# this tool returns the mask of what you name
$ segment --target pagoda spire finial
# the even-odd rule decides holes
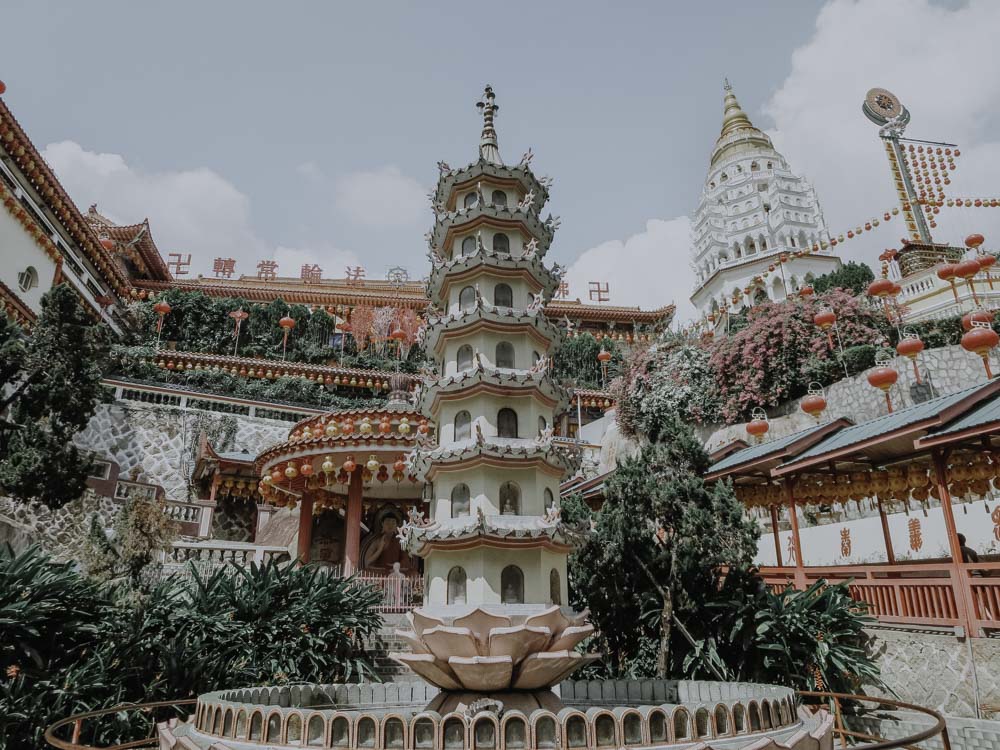
[[[483,127],[480,144],[480,158],[487,162],[499,165],[503,164],[498,147],[497,136],[494,125],[494,119],[500,107],[495,102],[495,95],[491,86],[486,84],[482,99],[475,105],[481,110],[483,118]]]
[[[720,138],[725,136],[737,130],[754,127],[747,115],[742,109],[733,91],[728,78],[724,78],[724,92],[725,90],[723,120]]]
[[[724,90],[728,92],[732,90],[732,87],[728,79],[728,77],[724,77]]]

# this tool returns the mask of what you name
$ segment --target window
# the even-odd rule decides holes
[[[696,731],[697,737],[702,738],[708,737],[711,733],[709,712],[703,708],[699,708],[696,712],[695,717]]]
[[[714,717],[715,719],[716,734],[720,735],[729,734],[729,727],[728,714],[725,707],[721,704],[716,706]]]
[[[504,729],[504,747],[508,750],[521,750],[527,746],[527,727],[523,720],[516,718],[511,718],[506,723]]]
[[[554,605],[561,605],[561,584],[559,572],[554,568],[550,570],[549,581],[549,586],[550,590],[549,595],[550,603]]]
[[[357,723],[356,734],[356,740],[358,748],[374,748],[376,744],[377,736],[375,721],[369,717],[364,717]]]
[[[720,180],[723,182],[728,181],[728,176],[724,171],[721,175]]]
[[[302,718],[297,714],[290,714],[287,720],[286,733],[286,744],[301,744],[302,734]]]
[[[500,509],[502,515],[520,515],[520,503],[521,495],[520,490],[517,484],[513,482],[504,482],[500,487],[499,493]]]
[[[540,436],[547,428],[547,422],[544,416],[538,416],[538,431]]]
[[[445,722],[444,729],[444,746],[445,750],[460,750],[465,747],[465,726],[462,720],[455,718],[451,718]],[[463,572],[463,581],[464,579],[464,570]]]
[[[307,745],[312,746],[323,746],[325,739],[325,726],[321,715],[313,715],[309,720],[307,727]],[[347,718],[339,717],[333,721],[331,739],[332,747],[342,747],[348,745],[349,729]]]
[[[454,425],[455,441],[471,439],[472,434],[471,419],[470,411],[464,410],[456,414]]]
[[[465,344],[458,348],[456,358],[457,370],[460,371],[471,369],[473,361],[473,350],[471,345]]]
[[[534,726],[535,740],[535,746],[541,750],[549,750],[556,747],[556,728],[554,719],[547,717],[543,717],[538,719]]]
[[[38,286],[38,272],[33,266],[29,266],[18,274],[18,283],[20,291],[26,292]]]
[[[666,720],[665,715],[660,711],[654,711],[649,716],[648,722],[649,726],[650,740],[654,743],[664,743],[668,740]]]
[[[507,196],[505,192],[501,190],[494,190],[491,196],[491,200],[494,207],[501,208],[507,208]]]
[[[401,721],[396,718],[391,718],[386,721],[383,730],[384,736],[382,746],[383,748],[396,750],[404,747],[404,727]]]
[[[547,510],[554,506],[554,496],[552,490],[546,487],[544,490],[543,496],[545,508]]]
[[[498,413],[497,422],[498,436],[502,438],[518,438],[518,421],[516,412],[509,408],[502,408]]]
[[[452,489],[451,496],[451,514],[453,518],[456,518],[470,515],[470,492],[469,487],[463,483],[457,485]]]
[[[509,254],[510,250],[510,244],[508,236],[502,233],[498,233],[493,236],[492,246],[494,252],[499,253]]]
[[[495,350],[495,366],[501,368],[514,368],[515,364],[514,352],[514,348],[512,343],[505,341],[497,343]]]
[[[533,351],[532,354],[532,363],[533,365],[537,365],[541,358],[541,356],[538,351]]]
[[[754,160],[751,164],[751,171],[758,171],[759,169],[759,164],[755,161]]]
[[[513,296],[511,287],[504,283],[496,285],[494,289],[494,305],[498,307],[513,307]]]
[[[102,480],[106,480],[110,478],[111,464],[106,461],[95,461],[87,477]]]
[[[466,601],[466,588],[467,578],[466,573],[463,568],[457,566],[452,568],[449,572],[447,580],[447,604],[464,604]],[[446,737],[447,735],[447,726],[446,728]]]
[[[496,727],[492,720],[488,719],[480,719],[475,725],[473,730],[474,746],[477,750],[491,750],[496,747]]]
[[[348,747],[351,743],[351,726],[343,716],[338,716],[333,722],[333,728],[330,732],[330,739],[334,747]],[[320,742],[316,744],[324,744]]]
[[[523,574],[520,568],[514,565],[511,565],[504,568],[501,573],[501,603],[523,603],[524,599],[524,579]]]
[[[689,721],[688,714],[683,708],[677,708],[673,716],[674,740],[688,739],[689,734]]]
[[[435,727],[433,723],[430,719],[423,718],[417,720],[414,726],[413,733],[413,737],[414,747],[420,750],[430,750],[434,747],[435,733]]]
[[[477,243],[476,238],[472,236],[463,238],[461,247],[462,249],[462,255],[467,256],[475,254],[477,250]]]
[[[617,743],[616,738],[617,734],[614,720],[611,715],[605,713],[598,716],[595,721],[595,734],[598,747],[614,747]]]
[[[472,310],[476,307],[476,295],[474,287],[470,286],[467,286],[460,291],[459,298],[459,305],[462,312],[466,312]]]
[[[470,192],[464,196],[463,204],[465,208],[471,208],[477,205],[478,201],[478,196],[476,192]]]

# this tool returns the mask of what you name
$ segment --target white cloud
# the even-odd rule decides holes
[[[295,171],[301,176],[313,182],[319,182],[325,179],[325,175],[320,167],[314,161],[306,161],[296,166]]]
[[[997,196],[996,176],[1000,163],[1000,143],[995,138],[1000,102],[1000,51],[995,44],[995,30],[1000,27],[1000,4],[989,0],[975,0],[955,10],[932,6],[925,0],[837,0],[826,5],[818,16],[814,36],[792,55],[792,71],[763,109],[774,121],[773,139],[795,170],[808,175],[816,188],[832,233],[841,234],[898,204],[877,128],[861,114],[861,104],[868,88],[884,87],[896,94],[913,115],[906,136],[957,143],[962,153],[946,192],[954,196]],[[966,234],[981,230],[992,248],[1000,247],[1000,212],[980,209],[954,209],[942,208],[934,239],[959,245]],[[905,231],[898,218],[839,247],[842,258],[866,261],[877,269],[877,256],[885,247],[898,247]]]
[[[326,270],[341,276],[343,265],[358,262],[352,253],[330,247],[304,248],[273,247],[256,235],[252,227],[250,199],[225,178],[206,168],[172,172],[146,173],[131,167],[121,155],[88,151],[75,142],[65,141],[48,145],[42,153],[71,196],[83,208],[97,202],[99,211],[117,223],[136,223],[148,217],[154,239],[165,259],[170,252],[192,253],[191,276],[200,273],[209,275],[214,257],[231,257],[237,260],[236,273],[254,275],[259,259],[273,258],[279,262],[279,275],[297,276],[303,263],[317,263]]]
[[[426,224],[429,218],[429,202],[426,194],[427,190],[416,180],[405,175],[395,166],[387,166],[376,170],[355,172],[338,178],[335,188],[336,209],[349,219],[359,224],[376,227],[385,226],[414,226]]]
[[[685,320],[694,316],[694,309],[688,299],[695,278],[689,264],[690,223],[687,217],[678,217],[670,220],[652,219],[647,222],[645,230],[624,240],[609,240],[583,253],[569,268],[566,279],[569,287],[570,297],[588,301],[589,281],[608,282],[611,305],[636,305],[646,308],[656,308],[673,301],[677,306],[676,319]]]

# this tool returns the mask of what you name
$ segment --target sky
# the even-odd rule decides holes
[[[864,93],[876,85],[895,92],[914,116],[906,135],[958,143],[963,153],[951,187],[953,195],[1000,197],[1000,51],[993,38],[1000,25],[1000,2],[913,0],[795,0],[764,2],[508,2],[504,4],[263,2],[79,3],[6,0],[4,19],[9,30],[0,49],[0,78],[8,85],[5,100],[82,210],[96,201],[101,212],[124,224],[148,219],[161,252],[192,253],[192,274],[210,274],[214,257],[235,257],[237,273],[255,274],[258,260],[275,259],[279,275],[297,276],[303,263],[318,263],[327,277],[343,277],[346,265],[362,265],[372,280],[401,264],[416,279],[427,274],[424,234],[433,222],[427,193],[437,180],[439,159],[456,167],[476,159],[481,121],[474,106],[487,82],[497,92],[499,143],[504,159],[514,164],[531,147],[535,172],[555,179],[548,211],[562,218],[549,259],[569,266],[570,296],[586,299],[588,281],[608,281],[613,304],[655,307],[675,301],[680,321],[691,317],[690,215],[698,201],[721,119],[724,76],[753,121],[768,132],[795,172],[813,181],[832,233],[841,233],[893,207],[895,199],[877,129],[860,114]],[[973,230],[1000,238],[1000,210],[966,209],[943,215],[935,238],[956,243]],[[871,263],[885,247],[899,246],[899,222],[842,245],[842,257]]]

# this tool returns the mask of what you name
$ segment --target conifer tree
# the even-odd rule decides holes
[[[91,461],[73,445],[73,436],[86,427],[98,404],[107,398],[100,381],[108,346],[107,329],[91,320],[79,302],[74,291],[64,284],[49,291],[42,299],[42,310],[34,329],[22,340],[15,344],[9,321],[0,328],[0,374],[3,378],[0,411],[5,417],[0,439],[0,491],[22,501],[37,500],[52,508],[57,508],[82,495]]]
[[[594,532],[574,557],[572,573],[575,593],[591,610],[591,618],[600,631],[613,672],[618,672],[642,650],[643,642],[650,634],[656,639],[655,672],[658,677],[667,677],[671,669],[671,642],[676,614],[716,587],[725,566],[741,567],[749,565],[756,550],[757,528],[743,517],[743,509],[726,482],[707,487],[702,477],[709,464],[707,455],[691,429],[675,415],[664,422],[658,442],[646,445],[639,455],[623,461],[609,482],[603,507],[595,516]],[[643,616],[653,604],[655,624],[642,628]]]

